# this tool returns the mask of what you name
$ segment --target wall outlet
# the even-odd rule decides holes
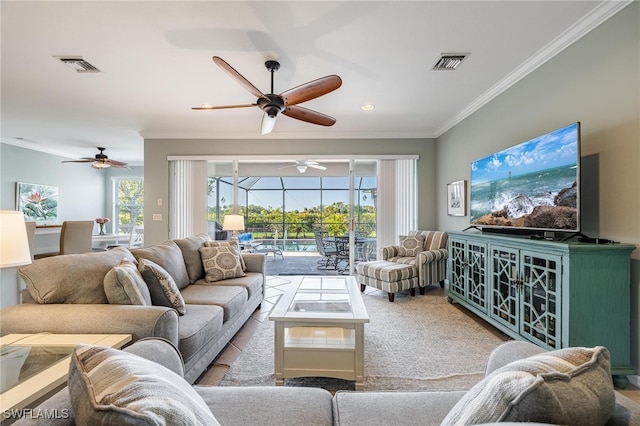
[[[162,214],[153,214],[153,221],[162,221]]]

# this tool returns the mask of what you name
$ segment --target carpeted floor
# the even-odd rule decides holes
[[[482,378],[487,357],[496,346],[507,340],[506,336],[457,305],[448,304],[444,290],[433,286],[422,296],[409,297],[408,292],[398,293],[394,303],[388,302],[386,293],[373,289],[363,295],[371,323],[365,325],[365,390],[462,390],[469,389]],[[268,320],[268,315],[263,314],[257,324],[255,332],[228,370],[218,385],[225,386],[274,386],[273,344],[273,323]],[[310,386],[321,387],[333,392],[339,390],[354,390],[354,382],[328,378],[298,378],[285,380],[285,386]],[[213,384],[213,380],[205,374],[198,382],[202,384]]]

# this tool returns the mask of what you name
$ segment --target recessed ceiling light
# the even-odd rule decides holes
[[[375,109],[375,105],[371,104],[366,104],[361,106],[361,109],[365,111],[370,111],[374,109]]]

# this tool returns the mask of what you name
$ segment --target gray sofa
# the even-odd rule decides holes
[[[491,355],[487,363],[485,380],[469,391],[409,392],[353,392],[339,391],[333,396],[327,391],[317,388],[281,387],[226,387],[194,386],[196,397],[221,425],[367,425],[439,425],[470,396],[478,396],[473,391],[483,387],[483,382],[504,374],[517,375],[509,369],[516,363],[527,363],[533,355],[543,354],[543,350],[528,342],[510,341],[499,346]],[[595,397],[608,401],[602,408],[590,401],[584,389],[571,392],[565,389],[550,399],[535,397],[531,401],[531,393],[518,396],[508,408],[520,415],[528,415],[513,408],[519,404],[547,417],[567,416],[556,424],[577,424],[636,425],[640,423],[640,405],[614,391],[610,377],[603,377],[609,386],[599,387],[592,374],[599,375],[611,373],[607,370],[608,350],[594,352],[605,368],[586,369],[581,366],[575,374],[571,373],[573,379],[587,379],[589,386],[597,391]],[[100,410],[95,406],[82,408],[83,414],[73,410],[81,405],[79,400],[86,398],[76,387],[79,382],[72,366],[69,385],[36,408],[33,412],[47,412],[70,413],[69,418],[47,419],[21,419],[16,425],[33,425],[64,426],[83,423],[80,418],[87,415],[86,411],[95,412]],[[183,363],[178,352],[169,342],[158,339],[145,339],[123,350],[160,364],[176,374],[173,379],[181,381]],[[563,399],[575,399],[574,404],[558,410],[557,403]],[[551,379],[563,387],[570,381],[567,377],[556,376]],[[484,403],[477,407],[480,411],[490,409],[492,405]],[[138,418],[130,424],[148,424]],[[112,406],[102,407],[103,411],[115,411]],[[528,418],[527,423],[532,424],[540,419]],[[613,414],[603,415],[605,405],[610,405],[605,409]],[[166,424],[187,424],[173,420]],[[119,409],[118,415],[131,415]],[[106,424],[126,424],[121,417],[117,423]],[[131,357],[134,363],[140,362],[139,358]],[[456,421],[452,424],[471,424]],[[601,421],[589,419],[601,417]],[[590,360],[587,365],[595,365]],[[163,375],[170,375],[164,370]]]
[[[178,348],[184,361],[184,379],[194,383],[263,301],[265,278],[264,272],[265,256],[260,254],[241,254],[245,264],[244,276],[207,282],[200,249],[212,241],[206,233],[194,237],[172,240],[153,246],[131,250],[121,247],[102,252],[56,256],[39,260],[19,269],[27,287],[23,294],[23,303],[0,310],[0,333],[4,335],[16,333],[96,333],[100,334],[119,333],[132,334],[133,342],[146,337],[158,337],[166,339]],[[170,275],[181,296],[183,315],[169,303],[158,307],[152,287],[147,281],[152,302],[145,305],[110,303],[114,297],[105,288],[105,277],[119,264],[126,261],[158,265]],[[123,292],[116,296],[130,300],[130,294]]]

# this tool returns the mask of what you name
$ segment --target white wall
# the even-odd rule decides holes
[[[438,224],[441,229],[461,230],[469,225],[469,217],[451,217],[445,212],[446,183],[462,179],[469,180],[471,162],[499,150],[527,140],[576,121],[582,122],[582,199],[582,231],[590,236],[610,239],[640,246],[640,180],[638,173],[640,157],[640,4],[636,1],[587,35],[442,136],[437,141],[438,173]],[[631,336],[632,362],[637,370],[640,366],[640,343],[638,339],[640,328],[640,249],[632,254],[630,293],[632,332]]]

